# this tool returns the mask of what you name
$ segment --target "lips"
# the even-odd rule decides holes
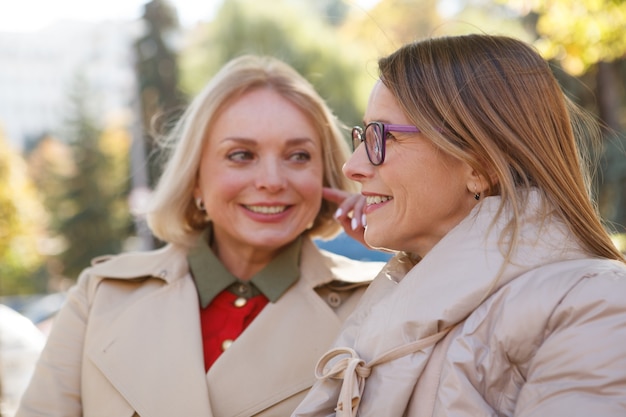
[[[276,214],[284,212],[289,206],[283,205],[270,206],[264,205],[244,205],[245,208],[253,212],[261,214]]]

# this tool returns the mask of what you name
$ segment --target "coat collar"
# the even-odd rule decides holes
[[[157,277],[142,284],[141,294],[134,302],[121,305],[110,302],[90,318],[92,337],[85,354],[98,368],[140,415],[160,416],[183,415],[229,416],[254,414],[310,387],[314,381],[313,369],[318,358],[333,341],[341,325],[339,318],[313,289],[336,279],[355,282],[368,280],[382,264],[376,263],[370,266],[327,253],[323,255],[309,238],[302,241],[301,278],[274,304],[269,304],[226,353],[221,356],[208,373],[204,373],[198,297],[194,284],[188,270],[185,251],[170,245],[156,251],[121,255],[93,266],[89,274],[132,282],[143,277]],[[96,296],[116,299],[115,289],[101,286]],[[244,397],[233,396],[233,392],[245,392]]]
[[[324,256],[307,238],[303,243],[301,262],[301,279],[275,303],[270,303],[229,349],[216,361],[207,374],[207,378],[212,408],[216,416],[251,416],[309,388],[314,384],[314,367],[321,354],[330,346],[341,326],[341,321],[330,307],[317,294],[313,289],[340,277],[355,279],[372,274],[376,271],[340,257]],[[241,397],[234,397],[232,392],[246,392]]]
[[[86,346],[86,355],[139,415],[162,417],[177,415],[211,415],[205,379],[197,292],[191,278],[187,275],[166,285],[156,279],[142,283],[137,300],[121,305],[106,301],[96,312],[92,307],[90,344]],[[98,291],[98,297],[114,299],[118,285],[102,286]]]

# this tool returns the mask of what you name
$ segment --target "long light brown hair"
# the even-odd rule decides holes
[[[490,182],[487,194],[502,196],[499,214],[508,205],[514,215],[507,228],[509,247],[505,251],[510,256],[519,231],[518,222],[524,208],[526,191],[532,188],[538,189],[552,211],[565,222],[584,247],[593,256],[623,261],[623,257],[612,242],[591,199],[588,159],[576,141],[590,139],[579,136],[600,135],[597,124],[565,96],[546,61],[528,44],[509,37],[475,34],[462,36],[433,38],[408,44],[379,61],[381,80],[397,99],[407,116],[442,150],[466,162]]]
[[[210,219],[195,206],[193,194],[208,129],[215,120],[222,108],[234,99],[254,89],[261,88],[270,88],[295,105],[310,119],[321,140],[324,165],[323,186],[356,192],[355,185],[344,176],[341,170],[350,153],[349,147],[341,132],[342,125],[310,83],[289,65],[275,58],[264,56],[243,55],[230,61],[218,72],[192,102],[165,142],[171,153],[153,196],[148,216],[148,223],[155,236],[166,242],[185,246],[189,246],[199,232],[205,228]],[[306,233],[316,237],[331,237],[340,231],[340,227],[333,217],[337,205],[324,200],[312,226]]]

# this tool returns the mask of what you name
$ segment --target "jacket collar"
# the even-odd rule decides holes
[[[423,259],[409,271],[399,283],[391,283],[385,270],[371,285],[356,311],[345,324],[336,346],[353,348],[364,362],[368,363],[411,341],[418,341],[461,322],[488,297],[504,285],[531,270],[550,263],[587,257],[564,223],[550,213],[550,208],[537,191],[529,191],[520,223],[520,232],[512,258],[506,262],[500,243],[512,214],[507,208],[499,212],[501,201],[499,197],[487,197],[460,223],[438,242]],[[377,366],[367,380],[361,399],[361,410],[367,410],[368,415],[402,415],[415,385],[432,351],[432,347]],[[312,389],[311,402],[303,401],[298,412],[310,411],[315,398],[335,403],[342,383],[324,381]],[[380,387],[391,379],[395,388],[383,397],[368,392],[368,387]],[[322,410],[316,409],[319,414],[323,414]]]

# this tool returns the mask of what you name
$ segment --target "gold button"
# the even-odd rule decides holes
[[[241,297],[239,297],[233,303],[235,307],[240,308],[246,305],[247,304],[247,300],[245,298]]]
[[[229,339],[225,339],[227,340],[224,340],[221,347],[222,347],[222,351],[225,351],[232,345],[233,341],[234,340]]]

